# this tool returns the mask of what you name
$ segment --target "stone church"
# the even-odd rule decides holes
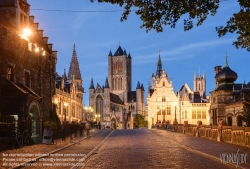
[[[144,115],[144,86],[138,80],[137,86],[135,91],[132,91],[132,59],[130,53],[129,54],[119,46],[113,56],[111,50],[108,55],[108,76],[105,81],[104,85],[101,86],[98,82],[95,87],[93,77],[91,80],[89,91],[89,106],[93,109],[93,113],[95,122],[100,123],[105,126],[113,127],[113,125],[115,122],[119,129],[134,128],[133,119],[136,114]]]
[[[56,80],[56,93],[53,100],[56,105],[56,111],[60,120],[62,123],[67,122],[69,123],[74,122],[79,122],[84,118],[82,117],[83,111],[83,99],[84,89],[82,86],[82,79],[78,61],[76,51],[76,45],[74,44],[73,48],[73,52],[69,68],[68,76],[67,77],[66,72],[64,69],[64,74],[60,77],[57,73]]]

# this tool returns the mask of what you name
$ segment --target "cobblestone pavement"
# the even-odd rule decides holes
[[[33,155],[33,159],[35,154],[39,155],[40,154],[49,154],[56,151],[68,146],[74,145],[77,142],[84,139],[84,141],[89,148],[85,150],[90,151],[88,150],[93,149],[96,143],[91,144],[91,143],[92,137],[88,138],[86,138],[86,134],[81,137],[73,137],[73,138],[70,142],[69,138],[64,141],[60,141],[60,140],[55,141],[55,144],[38,144],[27,146],[21,148],[8,150],[2,151],[0,153],[0,168],[10,168],[11,164],[13,164],[16,162],[14,161],[3,161],[4,158],[9,160],[12,159],[17,159],[13,157],[10,156],[13,155],[22,155],[18,157],[28,158],[26,154],[30,154]],[[92,131],[91,129],[91,135],[95,136],[100,131],[98,130],[93,129]],[[3,165],[4,163],[8,163],[8,165],[4,166]]]
[[[112,134],[97,152],[97,154],[93,155],[85,164],[84,168],[88,169],[92,168],[97,169],[107,168],[116,169],[121,169],[125,168],[132,169],[157,169],[168,168],[173,169],[177,168],[194,169],[211,169],[236,168],[236,166],[228,163],[222,163],[219,156],[225,153],[231,154],[242,153],[250,154],[250,150],[249,148],[226,143],[222,143],[186,135],[163,130],[152,130],[142,129],[140,130],[118,130],[113,132]],[[249,164],[238,164],[237,168],[250,168]],[[246,163],[250,161],[250,157],[246,156]]]

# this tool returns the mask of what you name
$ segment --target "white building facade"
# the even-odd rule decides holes
[[[161,59],[159,54],[156,75],[152,74],[151,81],[151,85],[149,86],[148,93],[146,108],[147,115],[150,126],[158,124],[177,124],[183,124],[185,120],[188,124],[197,124],[198,121],[202,121],[202,124],[210,124],[209,112],[210,104],[209,98],[206,94],[206,80],[205,75],[201,76],[194,76],[194,91],[190,90],[189,86],[186,84],[183,85],[176,95],[172,83],[172,78],[168,79],[167,73],[162,69],[162,64]]]

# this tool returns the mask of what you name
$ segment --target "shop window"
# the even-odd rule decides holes
[[[9,65],[7,69],[7,79],[11,81],[14,81],[14,70],[13,66]]]

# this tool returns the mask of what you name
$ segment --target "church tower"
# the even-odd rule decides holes
[[[110,92],[111,92],[119,96],[121,100],[125,103],[128,101],[127,97],[127,93],[132,90],[131,89],[132,77],[132,73],[131,69],[132,61],[130,54],[127,55],[126,50],[122,50],[121,46],[120,45],[113,56],[110,50],[108,57],[108,80],[110,88]]]
[[[196,76],[196,72],[194,75],[194,92],[199,92],[200,96],[202,96],[204,98],[206,95],[206,80],[204,72],[202,76]]]
[[[76,45],[74,44],[73,48],[73,52],[70,64],[70,66],[68,74],[68,81],[72,82],[73,78],[75,81],[77,86],[82,86],[82,80],[80,71],[79,66],[79,65],[76,53]]]

